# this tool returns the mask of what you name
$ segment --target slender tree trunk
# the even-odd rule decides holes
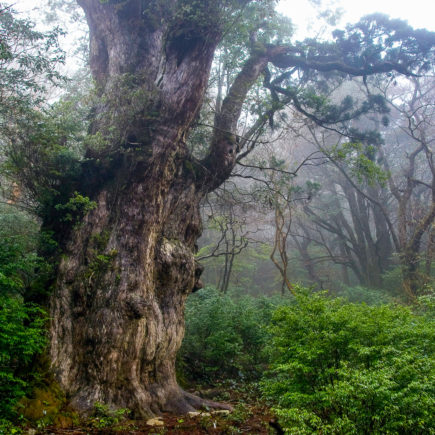
[[[229,259],[228,268],[227,272],[224,278],[224,283],[221,290],[223,292],[222,293],[226,294],[228,290],[229,286],[229,284],[232,272],[235,255],[233,251],[229,255]]]
[[[403,282],[403,288],[407,297],[409,301],[413,301],[416,297],[423,281],[420,273],[419,272],[419,260],[420,262],[419,254],[409,250],[401,253],[401,263]]]
[[[281,294],[284,295],[286,287],[293,295],[294,291],[293,286],[288,277],[288,258],[286,250],[287,248],[287,241],[291,227],[291,216],[289,216],[289,221],[286,227],[285,221],[285,217],[280,205],[277,201],[275,207],[275,236],[274,243],[270,258],[280,273],[282,279],[281,288]],[[278,251],[280,261],[275,258],[276,251]]]
[[[350,281],[348,267],[346,264],[342,264],[341,267],[342,279],[344,284],[348,286],[350,286]],[[347,255],[346,250],[344,245],[345,245],[341,240],[339,243],[340,256],[345,259]]]
[[[376,256],[379,261],[382,273],[384,273],[391,267],[393,254],[394,250],[389,229],[387,223],[380,207],[375,202],[372,205],[374,223],[376,231]],[[375,198],[375,200],[381,203],[386,200],[382,197],[382,190],[374,187],[369,187],[369,193],[371,197]]]
[[[430,280],[432,268],[433,260],[435,256],[435,224],[432,224],[432,226],[428,234],[427,249],[426,248],[425,270],[426,280]]]

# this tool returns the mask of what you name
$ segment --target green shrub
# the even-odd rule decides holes
[[[361,286],[353,286],[353,287],[342,285],[341,287],[334,295],[341,297],[352,303],[359,303],[363,302],[369,305],[376,305],[387,304],[393,302],[393,298],[390,293],[383,289],[378,289]]]
[[[240,298],[236,301],[229,296],[222,294],[213,288],[209,287],[189,296],[186,306],[186,334],[179,354],[178,363],[179,370],[188,378],[200,381],[211,381],[219,378],[246,379],[257,378],[261,372],[266,361],[263,349],[268,338],[267,325],[276,306],[276,302],[271,299],[256,299],[248,296]]]
[[[17,427],[12,423],[8,420],[7,420],[0,418],[0,435],[15,435],[22,434],[22,432],[21,428]]]
[[[35,278],[35,268],[41,266],[42,260],[34,253],[37,237],[38,227],[33,220],[23,213],[19,212],[10,206],[1,206],[0,212],[0,295],[22,294],[25,288]]]
[[[398,306],[379,306],[371,307],[364,304],[352,304],[340,299],[331,299],[322,294],[297,296],[297,304],[291,307],[281,307],[275,312],[270,332],[274,335],[269,347],[272,369],[262,384],[265,395],[275,403],[275,410],[287,432],[297,434],[320,433],[360,434],[375,433],[401,433],[412,434],[435,433],[435,364],[434,355],[435,331],[433,317],[413,314],[409,308]]]
[[[401,267],[396,265],[390,269],[382,275],[383,283],[383,288],[391,294],[397,297],[401,295],[402,291],[403,279]]]
[[[98,402],[96,402],[94,406],[94,411],[89,421],[92,427],[96,429],[102,429],[112,427],[126,420],[130,412],[127,408],[115,409],[111,409],[108,405]]]
[[[17,402],[26,392],[28,385],[34,379],[34,374],[28,371],[29,366],[36,354],[42,351],[46,343],[44,327],[45,320],[44,313],[39,307],[29,304],[24,304],[18,297],[0,296],[0,416],[8,418],[14,416],[14,408]]]
[[[46,270],[46,263],[35,254],[38,227],[32,219],[12,207],[1,207],[0,212],[0,238],[2,242],[0,246],[0,418],[12,418],[15,414],[14,410],[17,402],[27,391],[30,384],[36,376],[30,368],[35,356],[42,351],[46,343],[45,331],[44,326],[46,319],[44,311],[35,304],[25,303],[23,295],[28,298],[31,287],[36,277]],[[9,423],[2,420],[0,431],[8,432],[5,428]]]

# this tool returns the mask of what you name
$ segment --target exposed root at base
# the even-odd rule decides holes
[[[207,409],[226,410],[231,411],[234,409],[231,405],[224,403],[216,402],[196,396],[190,393],[183,391],[184,398],[194,409],[192,410],[202,410]]]
[[[227,410],[232,411],[233,409],[231,405],[224,403],[215,402],[207,399],[205,399],[180,389],[180,393],[174,396],[169,400],[166,403],[163,411],[166,412],[172,413],[176,415],[186,414],[193,411],[216,410]]]
[[[102,399],[98,400],[94,397],[89,398],[90,394],[86,394],[78,395],[72,398],[69,405],[82,416],[86,418],[90,417],[95,411],[95,403],[100,402],[107,406],[108,410],[112,411],[121,408],[126,408],[130,409],[134,418],[143,418],[147,419],[163,415],[163,414],[182,415],[194,411],[226,410],[233,411],[232,405],[217,402],[194,395],[181,389],[177,384],[165,391],[166,394],[157,394],[151,395],[150,400],[144,403],[139,401],[128,403],[128,400],[120,401],[106,400]]]

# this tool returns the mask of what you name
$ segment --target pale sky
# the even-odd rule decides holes
[[[358,21],[359,18],[365,15],[376,12],[381,12],[386,14],[393,18],[399,18],[407,20],[409,24],[416,28],[426,28],[435,32],[435,0],[320,0],[323,7],[330,7],[331,9],[342,8],[344,12],[343,17],[338,27],[342,27],[346,23]],[[279,0],[278,10],[292,18],[298,29],[301,36],[305,36],[307,27],[315,25],[318,21],[316,17],[319,9],[314,7],[309,0]],[[31,9],[40,5],[33,0],[6,0],[5,3],[13,4],[15,8],[23,11]]]
[[[327,6],[334,9],[339,7],[343,9],[344,13],[343,17],[337,27],[341,28],[347,23],[357,22],[360,17],[376,12],[380,12],[388,15],[392,18],[398,18],[407,20],[409,24],[415,28],[426,28],[435,32],[435,0],[334,0],[323,0],[322,3]],[[308,30],[309,36],[316,34],[319,22],[317,18],[318,10],[310,4],[309,0],[280,0],[278,10],[282,13],[291,17],[296,26],[298,31],[296,35],[299,40],[307,35],[307,28],[312,28]]]
[[[371,13],[380,12],[388,15],[392,18],[399,18],[407,21],[413,28],[425,28],[435,32],[435,0],[310,0],[279,0],[278,11],[290,17],[296,27],[295,38],[301,40],[306,37],[321,36],[329,39],[332,28],[326,26],[325,22],[318,19],[319,10],[329,8],[334,10],[340,8],[343,12],[342,18],[335,27],[342,28],[348,23],[355,23],[363,16]],[[31,9],[45,7],[45,1],[23,0],[4,0],[4,3],[12,4],[15,9],[37,19],[38,13]],[[66,45],[70,45],[71,37],[67,35],[65,39]],[[321,8],[313,6],[312,2],[320,2]],[[70,25],[68,30],[72,30]]]

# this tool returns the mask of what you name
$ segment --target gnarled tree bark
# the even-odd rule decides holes
[[[71,233],[60,264],[56,289],[51,298],[51,359],[58,379],[77,410],[88,411],[97,400],[115,407],[126,407],[143,416],[164,411],[185,412],[201,405],[201,401],[178,388],[175,376],[175,357],[183,337],[183,313],[186,296],[198,283],[200,270],[194,259],[194,247],[201,230],[198,204],[206,188],[197,184],[194,172],[183,163],[187,155],[184,138],[201,104],[215,48],[221,32],[209,32],[206,37],[178,29],[163,12],[155,10],[152,19],[160,21],[156,27],[144,13],[142,1],[130,1],[125,6],[93,0],[81,0],[91,31],[90,65],[103,101],[95,110],[92,132],[106,143],[104,149],[89,149],[87,155],[112,167],[107,176],[96,181],[93,198],[97,205]],[[134,107],[133,97],[139,93],[143,107]],[[168,2],[169,14],[177,2]]]
[[[216,45],[222,36],[219,26],[209,22],[206,34],[182,19],[182,2],[145,2],[134,0],[125,3],[78,0],[85,12],[90,30],[90,66],[101,98],[93,114],[92,133],[97,145],[88,147],[87,156],[92,162],[94,171],[88,170],[89,180],[84,180],[83,189],[96,202],[96,206],[68,236],[59,269],[55,290],[51,297],[51,361],[57,378],[76,409],[87,413],[98,400],[113,407],[127,407],[142,417],[167,411],[181,414],[204,405],[220,407],[182,391],[175,379],[175,358],[184,334],[184,302],[190,291],[201,286],[199,279],[201,269],[194,259],[195,243],[201,232],[199,204],[205,194],[225,180],[235,163],[235,129],[245,96],[267,61],[265,56],[254,55],[224,101],[209,157],[200,163],[188,154],[185,138],[202,102]],[[203,1],[197,8],[216,8]]]

